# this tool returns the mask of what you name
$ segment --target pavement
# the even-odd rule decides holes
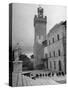
[[[55,81],[50,78],[45,77],[47,78],[39,78],[34,80],[26,76],[23,76],[22,79],[25,87],[26,86],[31,86],[44,85],[58,85],[59,83]]]
[[[60,84],[65,84],[66,82],[66,75],[64,76],[57,76],[59,77],[55,76],[51,78],[51,79],[55,81]]]
[[[18,73],[13,73],[13,78],[14,82],[13,80],[13,86],[33,86],[46,85],[52,85],[65,84],[66,82],[66,76],[56,76],[56,74],[53,76],[48,77],[50,76],[43,76],[39,77],[41,76],[34,78],[36,79],[32,79],[32,76],[30,76],[30,77],[23,74],[24,73],[20,73],[16,74]],[[35,72],[32,73],[34,74],[38,73],[40,76],[40,72]],[[42,74],[44,72],[42,71],[41,71]],[[48,73],[47,71],[46,73]]]

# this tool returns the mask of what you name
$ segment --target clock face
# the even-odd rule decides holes
[[[42,44],[43,40],[43,36],[41,34],[40,39],[38,35],[36,38],[36,42],[39,44]]]

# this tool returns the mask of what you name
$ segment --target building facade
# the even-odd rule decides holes
[[[43,63],[42,62],[41,60],[44,56],[44,48],[42,44],[43,40],[44,41],[46,37],[46,27],[47,17],[45,16],[44,18],[43,12],[43,8],[39,7],[37,11],[38,15],[35,15],[34,20],[35,36],[34,41],[34,56],[35,60],[34,63],[34,67],[37,68],[37,66],[38,66]]]
[[[65,72],[66,70],[66,20],[65,22],[61,22],[61,23],[55,25],[50,31],[47,36],[47,45],[44,49],[44,54],[45,58],[48,58],[48,70],[53,71],[57,71],[55,72],[61,71]],[[46,49],[47,47],[47,51],[46,53]]]

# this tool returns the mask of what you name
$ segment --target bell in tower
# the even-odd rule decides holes
[[[43,9],[44,8],[40,7],[38,9],[38,17],[43,17]]]

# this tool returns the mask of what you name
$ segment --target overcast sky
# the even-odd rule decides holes
[[[33,22],[34,18],[34,15],[37,14],[37,8],[40,6],[36,4],[29,4],[15,3],[14,5],[13,3],[13,7],[12,11],[13,9],[13,13],[12,18],[13,16],[12,21],[12,46],[14,47],[16,44],[17,43],[19,42],[22,47],[23,45],[23,51],[27,53],[32,52],[32,50],[34,39],[34,20]],[[67,20],[66,19],[66,7],[64,6],[58,6],[52,5],[54,6],[50,5],[40,5],[44,10],[44,16],[47,16],[47,34],[49,31],[55,24],[60,22],[61,21]]]

